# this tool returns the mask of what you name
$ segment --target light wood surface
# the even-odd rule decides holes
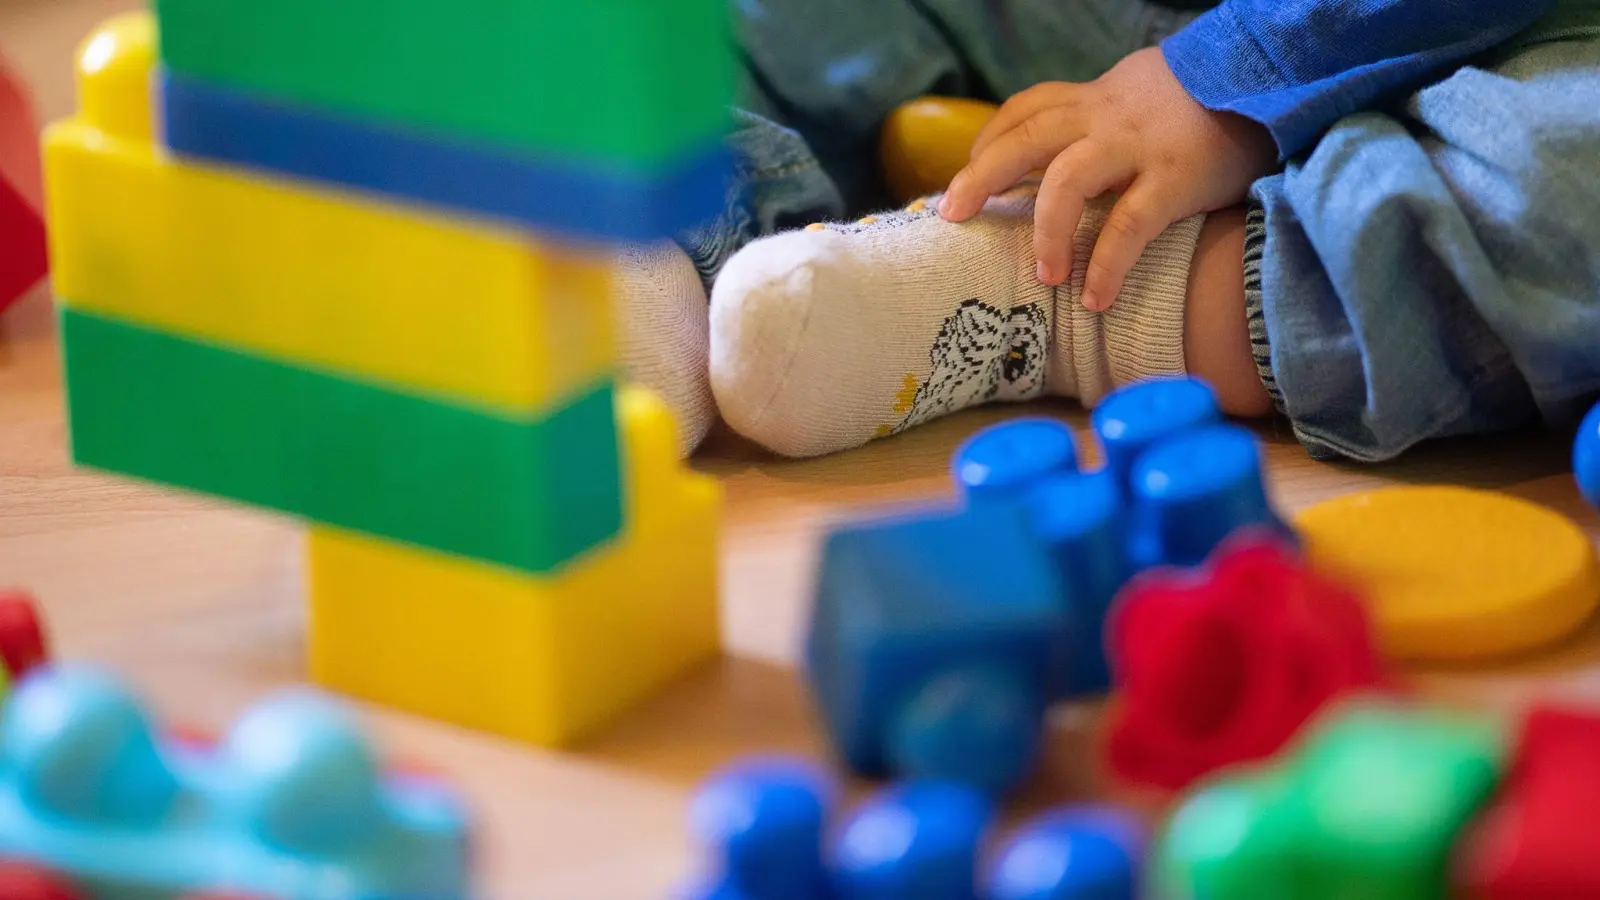
[[[477,814],[485,895],[509,900],[643,900],[663,897],[692,867],[683,827],[684,806],[697,780],[738,754],[773,750],[820,754],[822,747],[793,664],[807,600],[816,538],[829,519],[874,504],[947,494],[946,460],[952,448],[975,429],[1016,412],[1015,408],[970,413],[849,454],[807,463],[780,463],[725,435],[716,438],[695,464],[725,480],[728,489],[722,567],[727,658],[647,705],[574,753],[540,752],[408,717],[370,709],[367,717],[388,754],[441,769],[464,790]],[[164,715],[204,728],[219,728],[263,693],[302,679],[303,619],[299,530],[285,520],[72,468],[66,458],[62,395],[49,299],[43,288],[0,321],[0,584],[23,585],[38,594],[61,657],[102,662],[127,675]],[[1525,436],[1422,450],[1398,465],[1368,469],[1313,463],[1277,425],[1263,428],[1276,498],[1290,511],[1325,497],[1391,482],[1453,482],[1507,491],[1553,507],[1600,536],[1600,520],[1581,503],[1570,480],[1567,435]],[[32,83],[43,117],[57,117],[71,108],[71,47],[97,20],[134,4],[123,0],[0,0],[0,47]],[[1488,671],[1430,673],[1425,680],[1442,692],[1499,705],[1537,693],[1600,697],[1600,630],[1593,629],[1555,651]],[[1093,709],[1066,709],[1055,717],[1048,763],[1021,805],[1031,807],[1101,795],[1092,756]],[[1081,424],[1082,416],[1068,404],[1039,404],[1028,411],[1058,413]]]

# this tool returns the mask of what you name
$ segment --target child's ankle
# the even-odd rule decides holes
[[[1243,268],[1245,233],[1245,214],[1241,207],[1211,214],[1202,228],[1191,267],[1185,312],[1184,339],[1186,365],[1189,373],[1211,384],[1225,413],[1238,418],[1260,418],[1273,412],[1273,404],[1259,375],[1246,318]]]

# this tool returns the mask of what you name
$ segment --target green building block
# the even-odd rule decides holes
[[[67,308],[61,312],[73,456],[82,464],[250,503],[328,524],[533,572],[548,572],[616,534],[622,525],[621,485],[612,385],[607,381],[542,421],[523,421],[352,381]]]
[[[727,0],[210,0],[155,0],[163,64],[174,73],[326,111],[505,148],[578,161],[594,158],[650,172],[708,147],[725,132],[734,98],[735,74]]]
[[[1490,798],[1501,778],[1506,750],[1502,729],[1493,720],[1368,701],[1339,707],[1319,723],[1295,755],[1276,768],[1259,773],[1228,776],[1198,790],[1172,818],[1152,858],[1152,883],[1160,900],[1224,900],[1251,897],[1291,900],[1444,900],[1449,896],[1447,869],[1460,832]]]

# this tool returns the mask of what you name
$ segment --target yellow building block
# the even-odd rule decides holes
[[[619,398],[619,420],[629,482],[628,529],[616,541],[552,577],[532,577],[505,569],[321,527],[313,528],[309,540],[311,677],[326,687],[398,709],[541,745],[565,745],[618,715],[690,668],[715,656],[719,649],[716,535],[720,496],[716,482],[683,470],[676,461],[675,424],[662,403],[642,388],[628,388]]]
[[[87,40],[79,56],[80,113],[47,129],[44,148],[54,287],[64,304],[185,336],[204,339],[298,364],[516,413],[540,412],[590,387],[616,369],[606,256],[534,244],[518,232],[173,158],[151,138],[150,80],[155,38],[151,16],[141,11],[111,20]]]
[[[1384,652],[1392,658],[1415,661],[1465,662],[1533,651],[1565,638],[1590,619],[1600,607],[1600,562],[1590,538],[1576,523],[1545,507],[1505,494],[1454,487],[1397,487],[1334,498],[1302,511],[1295,521],[1311,564],[1355,584],[1365,594]]]

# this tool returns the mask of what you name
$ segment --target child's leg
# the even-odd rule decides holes
[[[1244,223],[1237,213],[1192,218],[1169,229],[1146,251],[1111,310],[1092,314],[1081,303],[1084,272],[1109,204],[1094,203],[1080,227],[1074,275],[1061,289],[1042,285],[1033,274],[1031,194],[1020,191],[992,202],[984,215],[967,224],[950,224],[925,204],[846,226],[825,226],[757,241],[732,260],[714,289],[712,301],[712,384],[722,415],[735,429],[782,455],[810,456],[846,449],[966,407],[994,400],[1023,400],[1053,392],[1092,405],[1114,388],[1146,378],[1192,372],[1216,384],[1226,409],[1239,416],[1268,410],[1246,329],[1242,268]]]
[[[683,274],[690,261],[708,285],[733,253],[756,238],[878,204],[884,193],[876,155],[879,126],[892,109],[927,93],[1000,97],[1045,79],[1090,79],[1133,50],[1158,40],[1193,17],[1144,0],[1002,0],[1009,31],[996,28],[987,0],[745,0],[732,6],[745,65],[744,107],[730,141],[740,166],[725,214],[715,222],[676,241],[688,256],[667,245],[629,253],[618,286],[624,364],[631,376],[666,396],[682,423],[686,450],[697,444],[713,417],[704,364],[706,292]]]
[[[1306,161],[1261,184],[1250,224],[1250,314],[1264,374],[1300,438],[1314,454],[1373,461],[1391,458],[1423,440],[1575,420],[1600,391],[1600,122],[1595,119],[1594,97],[1600,97],[1600,6],[1584,0],[1562,4],[1551,18],[1483,68],[1469,67],[1418,94],[1395,115],[1361,114],[1338,124]]]

